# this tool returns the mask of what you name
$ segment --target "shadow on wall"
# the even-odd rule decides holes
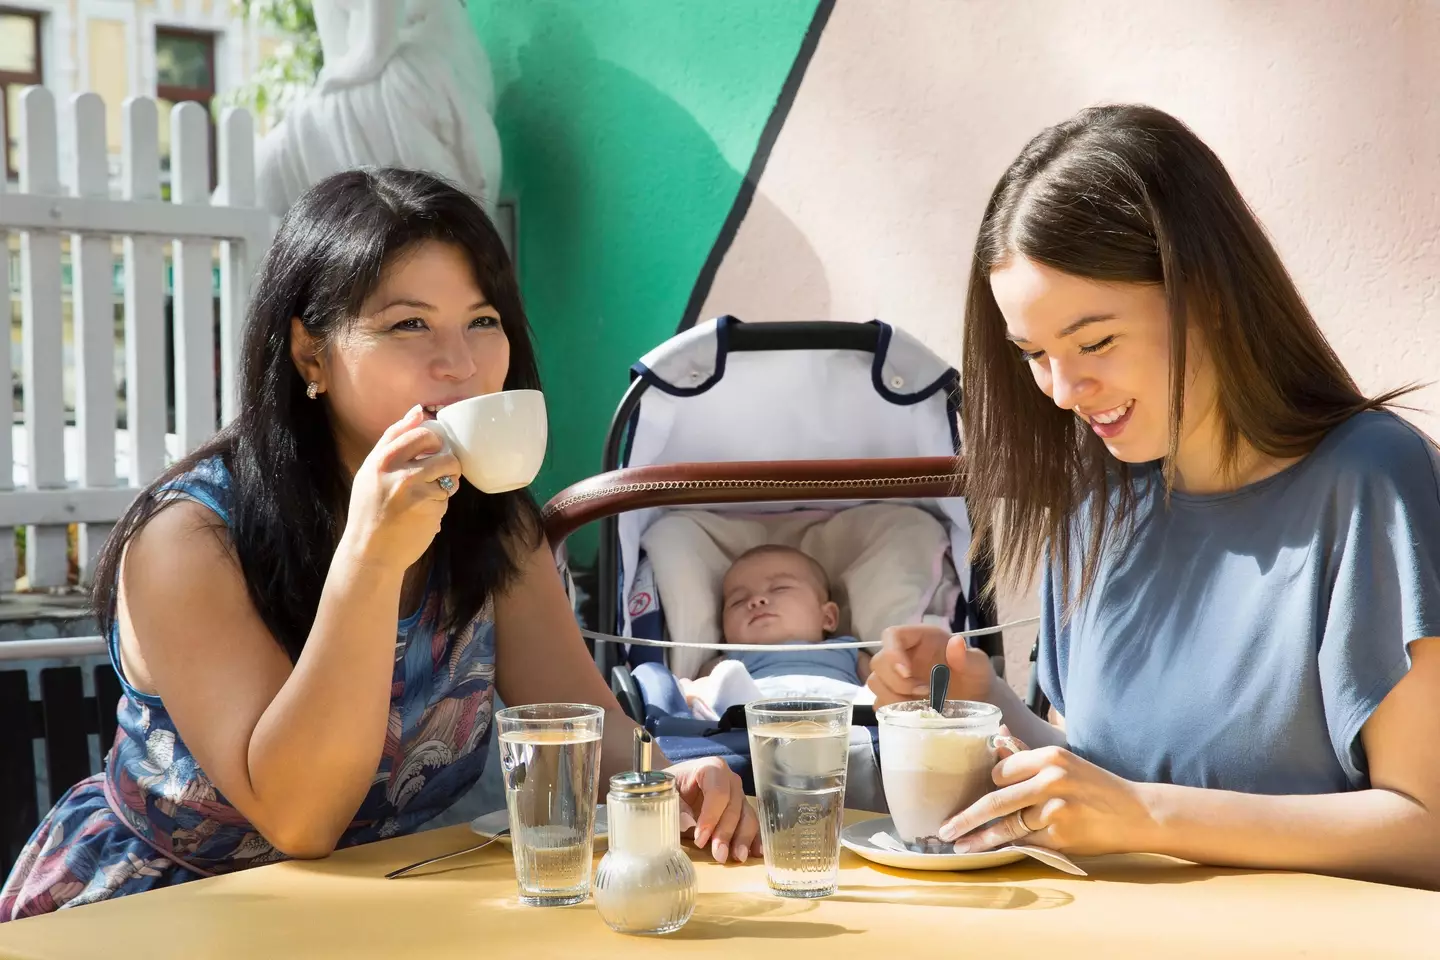
[[[869,316],[831,316],[832,305],[830,285],[823,261],[804,233],[762,190],[757,190],[740,228],[753,238],[742,258],[727,259],[706,298],[697,322],[728,313],[748,322],[835,320],[864,322],[877,318]]]
[[[759,186],[803,231],[828,272],[830,308],[838,318],[875,315],[904,328],[952,362],[959,362],[965,283],[976,227],[995,180],[1031,136],[1089,103],[1141,100],[1178,114],[1217,151],[1271,234],[1325,331],[1364,388],[1377,392],[1440,370],[1440,339],[1428,335],[1428,307],[1440,298],[1440,213],[1431,172],[1440,153],[1440,124],[1421,91],[1440,85],[1440,61],[1422,54],[1440,45],[1440,6],[1395,0],[1356,5],[1339,0],[1277,0],[1263,5],[1221,0],[1172,5],[1116,0],[1064,5],[1022,0],[1007,4],[957,4],[936,0],[911,0],[900,17],[883,4],[837,3]],[[749,277],[787,278],[783,243],[770,240],[757,217],[743,226],[716,279],[726,309],[748,319],[773,312],[776,298]],[[1434,434],[1440,427],[1440,386],[1414,397],[1426,413],[1412,419]]]

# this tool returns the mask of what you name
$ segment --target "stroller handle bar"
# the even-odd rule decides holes
[[[668,506],[801,501],[838,501],[862,499],[946,498],[962,496],[963,457],[943,457],[689,463],[655,465],[614,470],[579,482],[558,493],[541,511],[547,541],[556,552],[575,530],[591,522],[639,508]]]

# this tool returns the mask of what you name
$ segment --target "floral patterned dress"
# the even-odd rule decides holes
[[[110,636],[110,658],[122,682],[116,739],[102,772],[72,787],[40,823],[0,893],[0,922],[135,893],[285,859],[213,785],[181,739],[161,699],[131,688],[121,671],[116,635]],[[486,758],[495,672],[494,624],[489,608],[466,629],[450,635],[438,627],[442,596],[428,587],[419,609],[398,624],[389,722],[382,757],[369,791],[337,846],[345,847],[412,832],[447,809],[479,780]],[[206,505],[228,523],[229,474],[218,459],[206,462],[168,488],[170,494]]]

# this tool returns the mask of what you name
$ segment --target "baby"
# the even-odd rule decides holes
[[[733,651],[709,661],[693,682],[682,683],[688,701],[697,715],[720,714],[730,705],[768,696],[803,695],[828,696],[851,700],[861,693],[869,672],[870,653],[857,649],[824,649],[827,641],[851,641],[850,637],[829,637],[839,623],[839,608],[831,598],[830,582],[823,568],[806,553],[786,546],[764,545],[747,551],[734,562],[723,579],[721,596],[724,643],[754,645],[815,644],[815,651]]]

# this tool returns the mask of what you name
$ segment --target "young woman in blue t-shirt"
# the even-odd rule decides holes
[[[1399,394],[1363,395],[1330,348],[1269,241],[1216,156],[1179,121],[1153,108],[1117,106],[1091,109],[1038,135],[1004,173],[986,209],[973,259],[964,340],[966,490],[979,546],[993,551],[1000,580],[1014,584],[1042,567],[1039,680],[1056,711],[1056,725],[1032,715],[979,654],[938,630],[911,626],[891,631],[869,679],[880,703],[920,696],[931,665],[946,659],[954,672],[953,695],[999,704],[1010,730],[1031,748],[1003,756],[993,772],[998,789],[953,819],[940,834],[965,850],[982,850],[1019,839],[1081,854],[1150,850],[1210,864],[1323,872],[1440,887],[1440,453],[1420,432],[1384,409]]]

